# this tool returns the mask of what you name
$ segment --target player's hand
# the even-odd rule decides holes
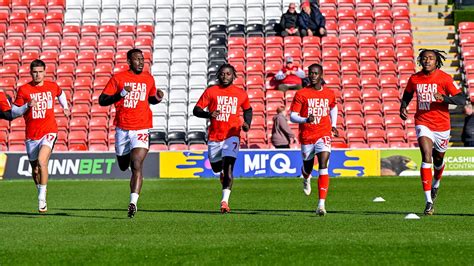
[[[296,144],[297,144],[297,139],[296,138],[292,138],[291,141],[291,143]]]
[[[335,137],[339,137],[339,133],[336,127],[332,127],[331,131],[334,138]]]
[[[437,93],[434,94],[434,98],[438,101],[443,101],[443,95],[437,92]]]
[[[408,117],[408,113],[407,108],[401,108],[400,111],[400,116],[402,120],[406,120]]]
[[[155,98],[156,97],[158,101],[161,101],[163,99],[164,95],[163,91],[162,91],[159,89],[158,88],[156,94]]]
[[[315,120],[315,118],[313,114],[310,114],[307,119],[307,123],[313,123]]]
[[[307,30],[308,36],[313,36],[313,33],[311,29],[309,29]]]
[[[216,110],[210,113],[211,118],[215,118],[220,115],[220,110]]]
[[[124,86],[123,89],[124,90],[128,91],[126,92],[131,92],[132,89],[131,86]]]
[[[71,114],[71,112],[69,108],[67,109],[62,110],[64,111],[64,115],[67,117],[69,117]]]
[[[248,124],[245,122],[244,122],[242,126],[242,128],[244,132],[248,132],[250,128]]]
[[[28,107],[32,108],[33,107],[37,106],[37,101],[33,99],[31,99],[29,103],[28,101]]]

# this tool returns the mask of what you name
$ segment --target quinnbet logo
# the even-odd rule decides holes
[[[112,173],[112,167],[116,160],[115,158],[95,158],[93,159],[50,159],[48,166],[48,171],[50,175],[64,175],[68,176],[75,175],[104,175]],[[27,156],[22,156],[19,161],[18,165],[17,174],[24,176],[31,176],[31,167],[28,160]]]

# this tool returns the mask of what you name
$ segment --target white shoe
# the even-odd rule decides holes
[[[38,210],[40,213],[44,213],[47,212],[47,205],[46,200],[38,200]]]
[[[316,211],[316,214],[319,216],[324,216],[328,213],[327,212],[324,207],[318,207]]]
[[[309,196],[311,193],[311,176],[307,178],[304,178],[303,176],[303,190],[305,194],[305,195]]]

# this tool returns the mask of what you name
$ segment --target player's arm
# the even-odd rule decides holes
[[[400,112],[400,117],[404,120],[406,120],[408,118],[408,114],[407,107],[413,97],[413,93],[405,91],[403,94],[401,101]]]
[[[250,108],[244,110],[243,112],[244,122],[242,126],[242,128],[245,132],[249,131],[251,125],[253,114],[253,110],[250,106]]]
[[[301,115],[297,112],[291,112],[290,116],[290,120],[291,122],[301,124],[306,123],[310,123],[314,121],[314,116],[311,114],[306,118],[299,116]]]
[[[337,137],[339,136],[337,128],[338,109],[337,105],[336,104],[334,107],[330,109],[330,116],[332,128],[331,130],[333,134],[333,136]]]
[[[0,111],[0,119],[9,120],[7,121],[12,121],[14,119],[12,114],[12,110],[7,110],[9,111]]]
[[[156,94],[148,97],[148,102],[153,105],[157,104],[161,102],[164,96],[164,92],[159,89],[157,89]]]
[[[108,106],[113,104],[119,101],[124,97],[131,91],[131,87],[129,86],[125,86],[122,90],[112,95],[105,94],[103,91],[99,98],[99,105],[104,106]]]
[[[199,106],[195,106],[193,110],[193,115],[200,118],[204,118],[208,119],[209,118],[213,118],[217,117],[220,113],[219,109],[212,112],[209,112],[204,110],[200,107]]]
[[[66,96],[67,95],[63,92],[65,91],[61,91],[61,93],[58,97],[58,100],[64,111],[64,113],[67,117],[68,116],[70,115],[70,111]]]
[[[436,100],[441,101],[448,104],[459,105],[464,105],[465,103],[466,96],[461,92],[451,97],[449,96],[443,95],[439,93],[436,93],[434,96]]]

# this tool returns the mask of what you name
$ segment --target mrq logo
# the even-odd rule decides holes
[[[49,160],[48,169],[49,175],[56,176],[88,175],[104,175],[112,173],[112,167],[115,162],[115,158],[107,158],[85,159],[53,159],[53,158]],[[18,175],[23,176],[31,176],[32,170],[27,156],[21,156],[18,163],[18,167],[17,171]]]
[[[286,154],[282,153],[277,153],[271,154],[265,153],[267,154],[244,154],[244,173],[247,174],[259,175],[262,174],[270,175],[274,174],[278,175],[291,174],[296,174],[296,168],[291,166],[291,161],[290,157]]]

